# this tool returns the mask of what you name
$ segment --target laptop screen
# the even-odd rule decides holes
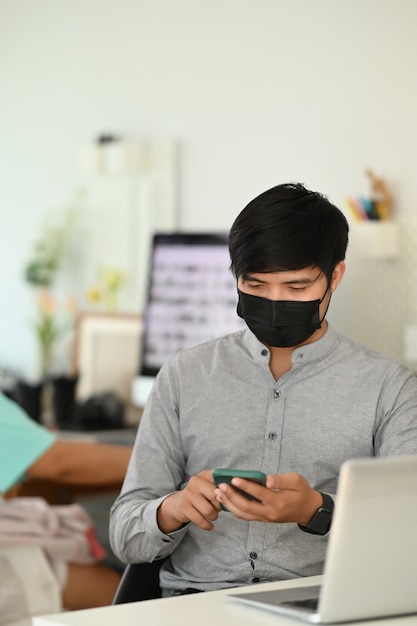
[[[169,357],[179,351],[243,328],[245,323],[236,315],[237,297],[236,281],[229,268],[228,236],[224,233],[175,233],[165,234],[159,233],[154,235],[152,245],[148,293],[145,309],[140,374],[146,376],[155,376],[161,367]]]

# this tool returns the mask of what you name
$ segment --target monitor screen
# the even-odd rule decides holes
[[[236,281],[229,268],[230,262],[228,247],[228,235],[220,233],[172,233],[154,235],[152,247],[148,294],[145,310],[140,374],[147,376],[155,376],[166,360],[176,352],[243,328],[245,323],[236,315],[237,297]]]

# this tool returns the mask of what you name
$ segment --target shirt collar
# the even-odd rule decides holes
[[[316,341],[306,345],[296,348],[292,354],[292,364],[297,366],[300,362],[305,363],[321,359],[329,353],[333,351],[338,342],[338,334],[329,323],[327,329],[324,335]],[[247,327],[243,332],[242,340],[246,348],[255,361],[265,362],[265,355],[264,351],[267,350],[268,356],[270,352],[268,348],[261,342],[257,338]]]
[[[292,355],[292,364],[295,365],[301,361],[303,363],[310,362],[322,359],[334,350],[339,341],[338,334],[328,322],[327,324],[327,329],[324,335],[315,341],[295,349]]]

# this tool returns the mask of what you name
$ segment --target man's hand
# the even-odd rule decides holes
[[[212,470],[205,470],[191,478],[184,489],[168,496],[162,503],[158,510],[157,516],[159,528],[165,533],[169,533],[179,529],[184,524],[191,522],[195,524],[204,530],[210,531],[215,528],[212,522],[216,520],[220,509],[220,505],[215,495],[215,489],[212,477]]]
[[[308,524],[315,512],[322,505],[322,496],[312,488],[304,477],[297,473],[293,472],[284,474],[267,476],[266,487],[254,482],[240,478],[232,478],[232,485],[247,492],[259,500],[258,502],[247,499],[232,487],[223,483],[215,491],[216,497],[227,509],[237,517],[249,521],[274,522],[278,523],[289,522],[294,522],[304,525]]]

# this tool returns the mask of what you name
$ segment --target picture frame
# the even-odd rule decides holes
[[[77,319],[75,335],[74,364],[74,370],[78,373],[79,377],[77,388],[77,400],[81,402],[86,400],[94,394],[106,392],[115,392],[128,406],[130,403],[132,382],[139,369],[142,334],[142,319],[140,315],[125,313],[111,313],[91,312],[87,311],[80,314]]]

